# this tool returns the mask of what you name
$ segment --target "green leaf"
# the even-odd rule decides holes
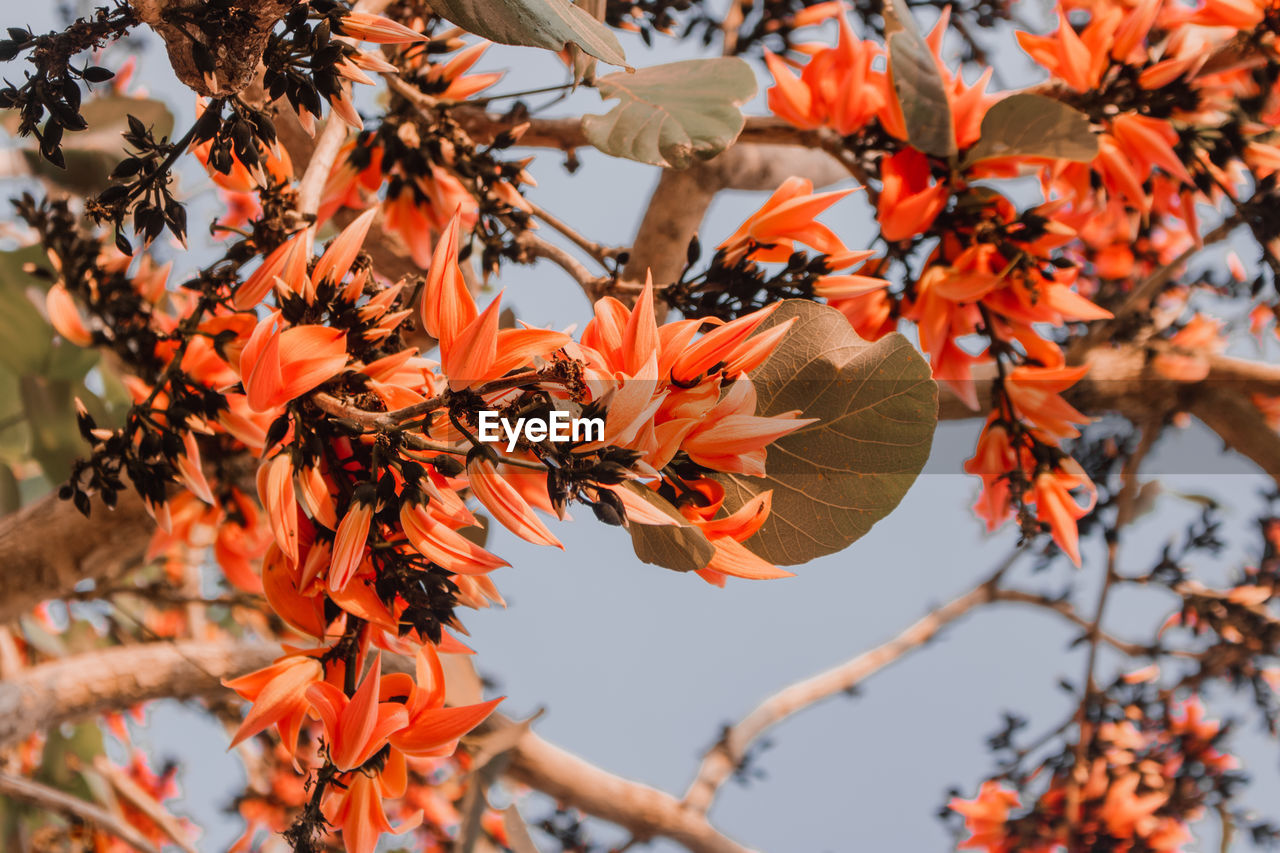
[[[0,367],[0,462],[5,468],[25,462],[29,459],[30,434],[19,392],[18,377],[7,369]]]
[[[70,476],[72,461],[86,449],[77,427],[71,381],[27,376],[19,380],[20,394],[31,434],[31,455],[40,465],[46,477],[53,482],[62,482]]]
[[[854,334],[845,317],[833,308],[803,300],[786,300],[763,325],[764,329],[795,318],[795,323],[773,354],[751,374],[758,396],[757,413],[769,416],[793,410],[818,420],[768,446],[765,478],[731,474],[715,475],[726,488],[724,512],[731,513],[760,492],[772,489],[772,512],[762,528],[743,544],[758,555],[778,565],[794,565],[840,551],[863,535],[899,503],[927,461],[937,420],[937,389],[925,360],[903,336],[894,333],[872,344]]]
[[[44,370],[52,347],[53,331],[26,292],[30,286],[46,287],[45,283],[29,275],[23,268],[26,263],[42,263],[45,255],[38,245],[15,251],[0,253],[0,343],[0,364],[20,375],[38,374]]]
[[[628,520],[626,528],[631,535],[634,552],[643,562],[681,572],[688,572],[704,568],[716,553],[714,547],[700,529],[691,523],[670,503],[652,490],[628,480],[622,485],[676,522],[670,525],[651,525]]]
[[[10,465],[0,461],[0,515],[8,514],[15,511],[22,506],[20,484]]]
[[[949,101],[932,52],[917,27],[907,4],[902,0],[885,0],[883,11],[886,37],[889,50],[889,70],[902,111],[910,144],[923,152],[946,158],[954,156],[957,150]]]
[[[75,725],[65,734],[67,727],[55,728],[49,731],[42,755],[42,759],[33,777],[39,782],[86,799],[92,799],[90,789],[81,773],[74,768],[91,765],[94,756],[102,754],[104,747],[104,737],[101,729],[97,723],[87,722]]]
[[[613,32],[590,14],[567,0],[431,0],[432,11],[468,31],[501,44],[529,46],[559,51],[570,45],[575,45],[586,53],[610,64],[629,68],[622,48]]]
[[[642,69],[632,74],[614,73],[596,81],[603,99],[618,98],[620,103],[604,116],[590,115],[583,117],[583,127],[589,143],[608,154],[653,165],[686,168],[696,158],[705,160],[725,150],[737,137],[746,122],[739,107],[756,94],[756,77],[747,62],[731,57],[682,61]]]
[[[1020,93],[1008,96],[991,106],[983,118],[980,138],[969,150],[964,162],[968,165],[987,159],[1011,156],[1035,156],[1083,162],[1091,162],[1098,153],[1097,137],[1090,128],[1090,120],[1086,115],[1056,100],[1033,94]]]
[[[895,91],[901,105],[909,143],[925,153],[948,158],[956,154],[956,144],[949,102],[932,53],[924,39],[918,35],[904,30],[889,36],[889,60]]]

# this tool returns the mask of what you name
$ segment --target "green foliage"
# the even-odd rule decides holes
[[[714,547],[700,529],[691,524],[680,512],[665,499],[652,490],[628,481],[624,486],[671,518],[676,523],[671,525],[650,525],[631,520],[627,528],[632,538],[633,549],[638,557],[644,562],[682,572],[695,571],[705,567],[714,556]]]
[[[1011,156],[1031,156],[1090,162],[1098,155],[1098,143],[1087,116],[1059,101],[1035,94],[1018,93],[1009,96],[992,105],[982,121],[980,138],[969,150],[965,158],[966,165],[986,159]]]
[[[957,151],[953,122],[948,97],[932,51],[918,30],[907,6],[903,0],[887,0],[885,8],[885,26],[889,51],[889,66],[896,94],[901,105],[909,143],[923,152],[945,158],[953,157]]]
[[[32,460],[38,464],[46,482],[57,483],[70,475],[72,461],[86,450],[76,425],[75,400],[79,396],[102,425],[114,423],[128,396],[121,385],[102,368],[98,351],[79,348],[58,337],[37,306],[49,284],[49,278],[30,274],[30,267],[48,268],[39,245],[0,254],[0,354],[0,468],[5,472],[0,487],[0,499],[9,510],[19,505],[14,468]],[[100,383],[100,395],[87,386]]]
[[[438,14],[468,31],[497,43],[537,47],[558,51],[573,44],[586,53],[612,65],[628,67],[623,49],[610,29],[591,15],[566,0],[432,0],[431,7]]]
[[[743,544],[764,559],[780,565],[794,565],[845,549],[897,506],[927,461],[937,420],[937,388],[927,364],[907,339],[895,332],[872,344],[855,335],[844,316],[828,306],[801,300],[788,300],[764,323],[764,329],[796,317],[796,322],[771,357],[751,374],[758,396],[757,415],[770,416],[797,409],[818,421],[773,443],[768,449],[766,478],[729,474],[715,475],[726,489],[725,512],[733,512],[760,492],[773,489],[773,510],[762,528]]]
[[[707,159],[725,150],[737,137],[746,122],[739,107],[756,93],[756,79],[748,63],[736,58],[716,58],[676,62],[642,69],[632,74],[616,73],[597,80],[602,98],[617,98],[621,102],[605,115],[588,115],[583,118],[583,129],[592,145],[608,154],[654,165],[685,168],[696,159]]]

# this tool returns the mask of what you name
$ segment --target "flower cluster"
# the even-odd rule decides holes
[[[1028,851],[1044,853],[1062,849],[1180,851],[1191,838],[1186,825],[1201,817],[1210,798],[1229,782],[1237,761],[1216,747],[1224,730],[1216,721],[1205,719],[1203,705],[1195,697],[1148,718],[1139,706],[1129,706],[1129,717],[1085,727],[1091,746],[1085,764],[1054,773],[1033,804],[1023,807],[1018,793],[997,780],[985,781],[974,800],[953,799],[948,807],[963,816],[969,836],[959,847],[997,853]]]
[[[1062,6],[1055,34],[1017,33],[1020,45],[1052,78],[1043,89],[1081,112],[1096,128],[1097,155],[1085,163],[1053,156],[1051,151],[977,155],[987,112],[1006,95],[986,93],[991,68],[969,85],[941,59],[947,12],[925,39],[947,100],[956,155],[948,159],[913,148],[882,46],[856,36],[840,4],[820,4],[791,16],[797,28],[836,19],[837,44],[796,47],[805,60],[797,77],[791,57],[766,56],[775,83],[767,99],[774,114],[796,128],[833,134],[832,143],[855,172],[868,174],[884,255],[865,262],[870,276],[811,278],[801,284],[845,313],[858,334],[875,341],[904,320],[914,323],[935,375],[972,409],[988,409],[987,425],[966,470],[982,478],[984,490],[974,509],[992,530],[1015,516],[1028,535],[1044,527],[1067,555],[1079,564],[1077,520],[1091,511],[1095,488],[1062,445],[1090,420],[1068,401],[1089,366],[1069,361],[1070,324],[1089,323],[1130,335],[1122,316],[1150,303],[1152,282],[1158,287],[1200,237],[1197,205],[1236,203],[1243,221],[1262,220],[1241,195],[1250,177],[1262,196],[1275,167],[1274,110],[1262,110],[1263,121],[1245,120],[1249,104],[1274,101],[1276,83],[1268,74],[1237,65],[1223,69],[1204,65],[1212,51],[1272,20],[1267,3],[1209,3],[1193,12],[1178,4],[1149,1]],[[1196,349],[1201,321],[1176,321],[1190,294],[1164,296],[1168,345],[1156,361],[1161,374],[1184,382],[1203,378],[1204,358],[1191,365],[1180,354]],[[1032,175],[1040,184],[1042,202],[1019,207],[1000,187],[999,179]],[[1264,245],[1270,240],[1270,225],[1252,225]],[[992,379],[991,393],[979,394],[979,376]],[[1088,13],[1085,26],[1067,11]],[[816,195],[810,215],[822,209]]]

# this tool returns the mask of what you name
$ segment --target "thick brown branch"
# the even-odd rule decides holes
[[[793,175],[809,177],[818,187],[849,178],[849,172],[827,152],[774,144],[748,145],[737,144],[717,157],[682,170],[662,170],[637,234],[623,277],[628,281],[642,282],[649,271],[658,284],[676,281],[685,265],[685,248],[698,231],[707,210],[716,195],[725,190],[772,190]]]
[[[1205,356],[1209,371],[1203,379],[1192,381],[1172,379],[1159,372],[1153,362],[1154,356],[1163,350],[1174,351],[1163,344],[1110,346],[1103,344],[1085,353],[1083,361],[1090,365],[1090,372],[1066,393],[1066,398],[1080,410],[1090,414],[1114,411],[1133,417],[1159,412],[1169,413],[1189,409],[1197,398],[1207,393],[1207,389],[1231,390],[1247,396],[1251,394],[1280,395],[1280,365],[1216,355]],[[944,420],[955,420],[986,415],[989,410],[991,386],[996,374],[995,365],[982,365],[974,369],[973,378],[980,405],[979,411],[971,410],[949,391],[941,395],[939,417]]]
[[[1190,412],[1221,437],[1227,446],[1251,460],[1280,484],[1280,435],[1268,425],[1263,415],[1249,399],[1237,390],[1226,387],[1211,386],[1206,388],[1194,398],[1189,408]]]
[[[748,853],[747,848],[718,833],[700,812],[688,807],[669,794],[607,772],[543,740],[531,732],[525,732],[514,748],[506,773],[512,779],[547,794],[557,801],[624,828],[640,841],[661,837],[677,842],[693,853]]]
[[[232,677],[263,667],[280,654],[279,648],[266,645],[186,642],[122,646],[42,664],[0,683],[0,747],[8,747],[36,732],[67,722],[112,710],[121,710],[158,698],[188,699],[221,691],[220,679]]]
[[[201,0],[131,0],[139,18],[157,32],[165,42],[174,72],[183,83],[201,95],[233,94],[242,90],[252,83],[269,36],[276,23],[294,4],[297,0],[238,0],[217,13],[216,19],[210,19],[206,3]],[[214,60],[216,71],[207,78],[200,70],[193,54],[193,38],[197,38]],[[202,28],[194,24],[194,19],[208,23]]]
[[[90,518],[83,517],[71,503],[50,495],[0,520],[0,622],[11,621],[46,599],[67,595],[82,582],[104,583],[118,579],[141,562],[153,524],[136,492],[126,490],[120,494],[118,507],[114,511],[95,501]]]

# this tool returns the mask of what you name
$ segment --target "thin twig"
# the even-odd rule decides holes
[[[623,250],[609,247],[589,240],[580,233],[549,212],[532,202],[528,202],[530,209],[535,217],[543,221],[603,265],[607,260],[617,257]]]
[[[144,814],[150,821],[169,837],[172,842],[186,853],[198,853],[181,824],[157,801],[131,777],[100,755],[95,758],[93,767],[111,786],[117,795],[125,800],[133,807]]]
[[[1088,714],[1092,704],[1099,694],[1095,678],[1095,672],[1102,635],[1102,624],[1111,592],[1118,577],[1118,548],[1120,531],[1131,521],[1133,504],[1137,494],[1137,478],[1140,467],[1161,432],[1162,420],[1157,415],[1142,426],[1138,446],[1124,462],[1121,473],[1122,485],[1117,501],[1117,518],[1108,538],[1105,574],[1100,588],[1093,618],[1087,628],[1087,650],[1082,689],[1083,693],[1077,714],[1077,726],[1078,736],[1074,751],[1074,762],[1067,790],[1067,816],[1073,841],[1079,828],[1081,792],[1089,774],[1087,759],[1092,740],[1092,728],[1088,722]]]
[[[304,219],[314,217],[320,206],[324,188],[337,157],[348,135],[348,127],[342,119],[331,111],[311,154],[306,170],[298,184],[297,213]],[[375,13],[379,12],[388,5],[387,0],[361,0],[353,6],[353,11]]]
[[[526,230],[516,236],[516,243],[527,257],[548,259],[559,266],[577,282],[589,298],[595,298],[600,287],[608,278],[594,275],[582,264],[565,250],[538,237]]]
[[[427,406],[436,398],[414,406],[387,413],[368,412],[349,406],[326,392],[317,392],[312,394],[312,401],[323,411],[336,417],[347,419],[374,430],[402,430],[406,420],[421,416],[424,412],[416,411],[418,407]],[[404,442],[416,450],[467,457],[471,447],[432,441],[416,433],[405,432],[403,436]],[[546,466],[541,463],[495,453],[498,462],[506,465],[545,472]],[[478,389],[478,393],[492,393],[491,383]],[[428,407],[425,412],[433,411],[443,404]]]
[[[769,697],[738,723],[726,729],[722,737],[705,755],[694,780],[684,796],[684,806],[704,814],[710,807],[719,789],[741,764],[753,743],[769,729],[795,714],[825,699],[849,690],[877,672],[929,642],[942,628],[979,606],[994,601],[1000,580],[1022,552],[1014,552],[989,576],[969,591],[927,614],[889,641],[826,671],[787,686]]]

